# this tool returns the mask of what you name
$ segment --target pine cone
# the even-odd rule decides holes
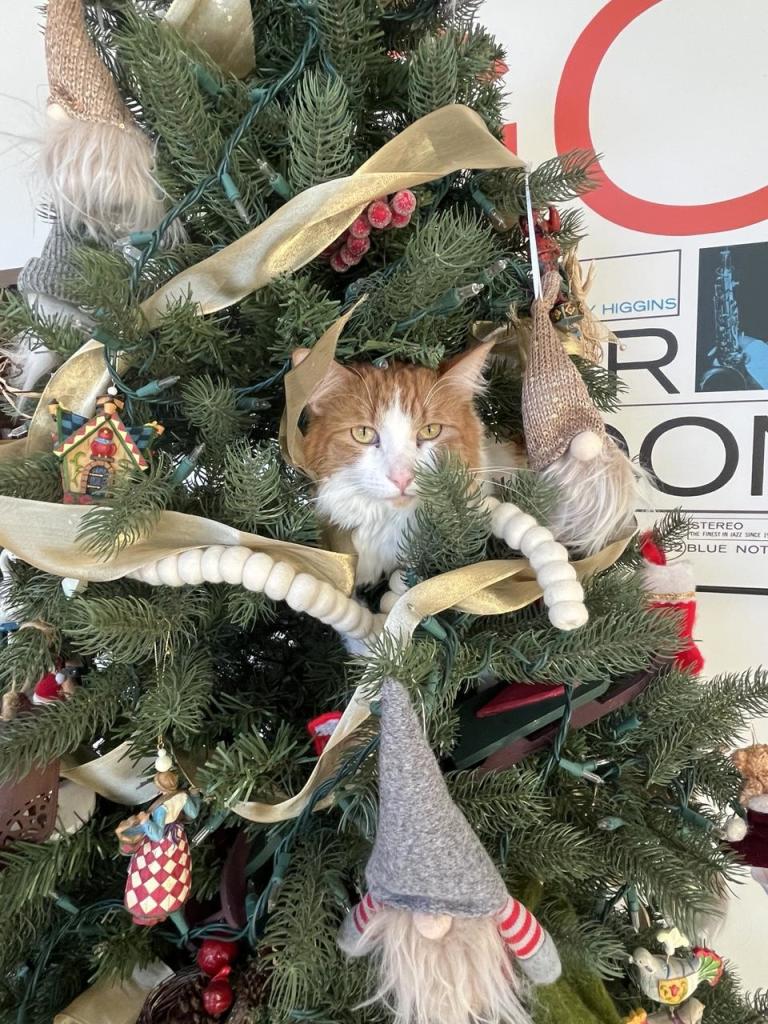
[[[137,1024],[219,1024],[216,1020],[204,1011],[202,999],[202,992],[208,979],[203,977],[196,968],[179,972],[153,990],[145,1002]]]
[[[255,1024],[259,1007],[264,1003],[266,980],[259,957],[253,957],[234,981],[235,1000],[231,1010],[226,1019],[226,1024]]]

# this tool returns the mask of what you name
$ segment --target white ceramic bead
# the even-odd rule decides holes
[[[519,549],[526,558],[540,545],[554,540],[553,536],[547,528],[540,526],[534,526],[525,532],[519,543]]]
[[[251,550],[243,546],[233,546],[227,548],[220,558],[219,565],[223,581],[231,585],[237,585],[241,584],[244,566],[252,554]]]
[[[404,593],[409,589],[404,579],[400,570],[397,570],[392,573],[389,579],[389,589],[397,595],[400,595]]]
[[[264,592],[266,596],[274,600],[284,600],[296,575],[296,570],[286,562],[276,562],[273,567],[268,577],[264,586]]]
[[[263,552],[256,552],[251,554],[243,567],[242,574],[242,584],[245,589],[254,592],[263,592],[265,584],[274,564],[274,560],[267,554]]]
[[[380,603],[380,608],[381,612],[388,614],[401,595],[399,595],[390,590],[383,594]]]
[[[533,517],[525,513],[519,512],[507,523],[502,535],[503,538],[509,547],[516,550],[520,550],[520,546],[525,535],[534,528],[542,529]]]
[[[550,607],[563,602],[583,602],[584,596],[584,592],[580,583],[576,579],[554,583],[544,588],[543,598],[546,604]]]
[[[529,557],[529,561],[535,572],[548,563],[560,561],[561,562],[568,560],[568,553],[564,546],[554,541],[551,541],[546,543],[538,545],[536,549]]]
[[[309,614],[318,619],[322,620],[331,610],[335,605],[338,592],[327,582],[323,581],[313,604],[308,610]]]
[[[154,765],[156,772],[167,772],[171,770],[173,766],[173,763],[165,748],[161,747],[158,750],[158,754]]]
[[[507,525],[516,516],[521,514],[519,509],[514,505],[510,503],[500,503],[493,511],[491,517],[491,526],[493,533],[497,536],[503,536],[504,530]]]
[[[549,619],[553,626],[560,630],[567,631],[578,628],[586,623],[589,617],[586,607],[580,602],[562,602],[550,607],[548,614]]]
[[[294,579],[286,596],[286,601],[291,608],[299,612],[304,612],[311,608],[317,597],[321,584],[319,580],[307,573],[298,573]]]
[[[172,587],[179,587],[183,585],[183,579],[179,576],[177,558],[174,554],[160,559],[156,564],[157,574],[160,581],[164,585]]]
[[[553,584],[569,580],[575,580],[577,576],[576,570],[570,562],[551,562],[541,567],[537,573],[537,580],[542,589],[545,589]]]
[[[226,548],[222,545],[213,545],[204,550],[201,561],[201,570],[206,581],[212,583],[219,583],[223,582],[223,578],[220,568],[220,559]]]
[[[203,582],[203,577],[201,567],[201,563],[203,551],[199,547],[182,552],[178,557],[178,568],[179,574],[184,583],[188,585],[198,585]]]

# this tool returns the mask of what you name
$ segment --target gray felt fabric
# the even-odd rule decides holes
[[[561,975],[561,963],[558,951],[549,933],[545,932],[544,941],[539,949],[532,955],[524,959],[517,959],[516,963],[531,982],[538,985],[543,984],[550,984],[556,981]]]
[[[492,860],[449,794],[441,771],[424,735],[406,691],[396,681],[388,679],[383,684],[381,694],[381,733],[379,758],[380,790],[379,820],[375,845],[366,869],[368,888],[373,896],[388,905],[412,911],[461,917],[481,917],[493,915],[503,907],[508,897],[506,888]]]
[[[72,291],[69,283],[74,271],[71,258],[73,250],[83,241],[69,233],[58,223],[54,223],[42,249],[40,256],[31,258],[24,266],[20,272],[17,285],[22,294],[28,295],[32,293],[50,296],[68,302],[72,302]]]

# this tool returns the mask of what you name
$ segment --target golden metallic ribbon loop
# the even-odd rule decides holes
[[[195,44],[202,50],[224,71],[229,72],[242,79],[247,77],[254,69],[255,63],[253,18],[250,0],[174,0],[165,16],[165,20],[177,29],[184,39]]]

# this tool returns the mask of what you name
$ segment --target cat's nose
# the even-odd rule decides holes
[[[405,494],[407,487],[413,482],[414,476],[410,470],[406,469],[392,470],[387,477],[400,489],[401,494]]]

